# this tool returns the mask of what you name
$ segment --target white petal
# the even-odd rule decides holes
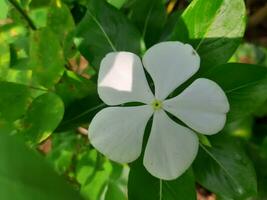
[[[94,117],[89,127],[88,135],[91,143],[96,149],[112,160],[121,163],[128,163],[133,161],[138,158],[141,152],[142,146],[142,142],[145,129],[147,123],[153,112],[150,106],[144,105],[146,106],[128,107],[109,107],[102,110]]]
[[[128,52],[113,52],[106,55],[104,59],[101,62],[99,73],[98,82],[98,92],[100,97],[106,104],[111,105],[116,105],[129,102],[137,102],[150,103],[153,99],[153,95],[151,91],[147,82],[142,64],[140,58],[136,55],[132,53]]]
[[[195,133],[189,129],[178,124],[169,118],[165,112],[163,110],[155,112],[153,122],[152,128],[145,151],[144,160],[144,165],[147,170],[153,175],[158,178],[166,180],[170,180],[174,179],[178,177],[186,171],[190,166],[195,158],[197,154],[198,148],[198,139]]]
[[[200,63],[200,59],[198,55],[189,44],[185,44],[178,42],[162,42],[151,47],[145,54],[143,58],[143,62],[144,66],[153,79],[155,86],[155,94],[156,98],[160,100],[164,100],[168,95],[198,71]]]
[[[187,125],[198,132],[209,135],[214,134],[222,130],[225,124],[226,118],[226,114],[229,110],[229,104],[226,96],[223,90],[214,82],[207,79],[201,78],[196,80],[178,96],[171,99],[167,100],[163,103],[164,109],[177,117]]]

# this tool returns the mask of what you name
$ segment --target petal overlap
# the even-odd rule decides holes
[[[98,78],[98,93],[101,99],[108,105],[117,105],[130,102],[134,102],[151,103],[154,97],[153,93],[151,91],[145,76],[144,70],[140,58],[136,55],[129,52],[113,52],[106,55],[103,59],[101,63]]]
[[[153,46],[149,49],[148,49],[143,58],[143,63],[145,68],[148,72],[152,78],[155,86],[155,94],[156,98],[160,100],[164,100],[167,96],[179,86],[187,80],[198,71],[200,63],[200,59],[198,55],[190,45],[179,42],[163,42]]]
[[[144,166],[152,175],[165,180],[170,180],[176,178],[186,171],[192,163],[195,158],[197,154],[198,146],[198,139],[195,133],[189,129],[178,124],[171,120],[163,110],[161,110],[154,113],[153,122],[151,131],[145,151],[144,160]]]
[[[146,106],[126,107],[109,107],[102,110],[94,117],[89,127],[89,140],[93,146],[106,156],[112,160],[121,163],[128,163],[133,161],[138,158],[141,152],[142,146],[142,142],[145,129],[147,123],[153,112],[150,106],[144,105]]]
[[[226,96],[222,89],[214,82],[210,80],[204,78],[200,78],[196,80],[187,88],[179,95],[171,99],[164,101],[164,109],[172,114],[178,118],[191,128],[200,133],[209,135],[214,134],[220,131],[224,127],[226,119],[226,114],[229,110],[229,104]]]

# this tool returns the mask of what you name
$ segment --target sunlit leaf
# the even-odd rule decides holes
[[[189,5],[178,20],[173,33],[169,37],[170,40],[177,40],[192,44],[201,57],[202,71],[204,67],[209,68],[216,66],[214,65],[222,64],[228,61],[240,43],[242,37],[243,37],[246,25],[246,8],[243,0],[195,0]]]
[[[31,142],[36,143],[40,142],[47,138],[56,128],[62,119],[63,118],[64,110],[64,105],[61,99],[56,95],[52,93],[46,93],[36,98],[31,104],[21,123],[22,133],[26,135],[26,136]]]
[[[33,77],[42,85],[48,88],[52,87],[54,85],[58,82],[64,71],[64,61],[63,52],[58,41],[56,36],[49,29],[45,28],[32,33],[30,41],[30,60],[28,68],[33,71]]]

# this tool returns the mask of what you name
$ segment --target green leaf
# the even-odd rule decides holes
[[[0,40],[2,44],[2,41],[9,43],[13,43],[17,41],[22,37],[26,35],[27,31],[27,29],[22,25],[15,22],[9,24],[7,24],[0,26]]]
[[[68,200],[82,200],[79,194],[71,188],[63,178],[59,177],[45,161],[37,154],[31,150],[27,148],[24,144],[15,137],[11,137],[6,134],[0,134],[0,154],[1,158],[0,165],[0,191],[2,199],[15,200],[48,200],[57,200],[61,199]]]
[[[5,19],[7,15],[9,6],[7,0],[1,0],[0,3],[0,20]]]
[[[59,130],[63,131],[72,128],[74,128],[82,124],[85,124],[91,121],[96,114],[98,112],[106,106],[104,103],[98,103],[94,100],[98,97],[96,96],[92,99],[90,95],[80,100],[75,101],[67,107],[66,111],[66,115],[64,115],[64,118],[62,122],[59,127]],[[92,102],[89,101],[92,100]]]
[[[97,112],[101,109],[105,107],[105,105],[100,99],[97,92],[97,87],[92,80],[86,80],[73,73],[67,73],[63,78],[61,83],[56,86],[57,92],[63,99],[67,105],[63,121],[60,125],[59,130],[66,130],[70,128],[75,128],[80,125],[86,123],[90,122]]]
[[[71,71],[66,71],[59,83],[56,86],[56,93],[62,98],[64,102],[67,106],[74,102],[76,100],[78,100],[84,98],[88,95],[93,92],[95,96],[96,94],[97,96],[96,85],[93,81],[82,77]]]
[[[257,185],[255,173],[254,169],[251,162],[245,153],[241,145],[236,139],[232,138],[227,138],[227,136],[221,134],[209,138],[212,145],[212,147],[208,147],[203,145],[200,146],[199,152],[193,166],[196,178],[199,183],[206,188],[211,191],[222,196],[224,196],[235,199],[245,199],[256,194],[257,192]]]
[[[47,23],[48,9],[47,7],[40,7],[38,8],[30,9],[29,16],[31,19],[33,23],[38,29],[41,28],[45,27]]]
[[[77,179],[78,181],[81,185],[81,194],[89,200],[99,200],[107,184],[112,171],[112,167],[111,163],[106,160],[102,160],[104,159],[94,150],[88,149],[89,150],[82,155],[81,154],[81,158],[78,162],[77,167]]]
[[[5,82],[0,82],[0,89],[1,93],[0,104],[0,118],[4,119],[8,121],[12,122],[16,120],[21,117],[26,111],[31,101],[31,94],[30,89],[25,86],[17,84]],[[0,124],[0,128],[1,130],[1,126]]]
[[[67,6],[59,1],[55,1],[52,5],[50,5],[48,12],[47,26],[58,36],[58,40],[60,41],[64,41],[68,33],[74,29],[75,25],[73,18],[69,9]]]
[[[97,200],[101,199],[110,200],[126,200],[126,185],[127,173],[123,173],[123,166],[109,161],[98,153],[96,150],[88,148],[88,145],[82,153],[78,154],[76,162],[75,175],[77,180],[81,186],[81,193],[85,199],[92,200]]]
[[[133,21],[138,28],[140,32],[141,32],[146,44],[148,48],[149,47],[158,42],[166,20],[166,16],[167,16],[164,2],[161,0],[137,0],[131,5],[130,10],[130,17],[131,21]]]
[[[115,181],[109,181],[108,188],[105,196],[105,200],[127,200],[126,196],[125,195],[121,189]]]
[[[266,89],[267,91],[267,69],[261,66],[255,65],[244,64],[232,63],[228,63],[230,64],[221,65],[214,68],[208,72],[204,76],[213,80],[219,84],[223,89],[225,91],[230,103],[230,111],[227,117],[229,122],[235,121],[240,119],[245,118],[252,114],[255,110],[265,102],[267,98]]]
[[[47,158],[49,162],[51,162],[54,167],[55,170],[60,174],[67,174],[73,172],[69,169],[71,169],[73,164],[74,158],[74,156],[78,154],[77,151],[80,151],[76,148],[81,145],[83,140],[77,132],[70,130],[69,131],[52,134],[51,138],[52,142],[52,148],[49,152],[46,157]]]
[[[9,67],[10,61],[10,50],[9,46],[6,42],[1,40],[2,39],[0,34],[0,72],[5,69]],[[0,77],[1,79],[1,75]]]
[[[168,200],[186,199],[195,200],[196,198],[195,184],[193,175],[192,170],[189,170],[177,179],[172,181],[166,181],[160,180],[154,177],[148,173],[142,164],[139,159],[131,166],[130,171],[128,183],[128,196],[129,200],[143,199],[148,200],[153,200],[157,199]]]
[[[0,80],[3,81],[16,83],[31,86],[38,86],[38,84],[33,82],[32,75],[32,70],[19,70],[11,68],[3,70],[0,70]]]
[[[180,17],[182,13],[182,11],[178,10],[170,14],[166,20],[166,22],[164,26],[164,29],[161,36],[160,41],[164,41],[169,40],[170,35],[172,34]]]
[[[112,162],[111,161],[112,167],[112,172],[109,178],[107,185],[107,190],[105,194],[105,200],[112,200],[116,199],[117,200],[128,200],[127,195],[127,186],[129,170],[128,166],[123,166],[119,164]]]
[[[75,31],[75,23],[70,10],[65,4],[60,2],[61,1],[54,1],[50,7],[49,6],[48,12],[47,27],[49,27],[54,33],[57,36],[63,47],[64,53],[65,58],[69,58],[75,55],[77,49],[73,47],[75,47],[74,41]]]
[[[267,137],[264,138],[260,140],[260,145],[257,144],[253,142],[250,142],[248,145],[248,153],[250,157],[253,161],[257,174],[258,186],[258,193],[257,198],[254,199],[257,200],[262,200],[266,199],[267,193],[266,189],[267,181],[267,170],[266,172],[267,166]],[[258,130],[257,133],[254,135],[257,137]],[[265,130],[266,132],[266,127]]]
[[[52,0],[27,0],[31,9],[39,8],[41,7],[45,7],[49,5],[50,5]]]
[[[109,3],[115,7],[119,9],[128,1],[126,0],[107,0],[108,2]]]
[[[88,10],[85,16],[78,26],[76,35],[78,38],[76,39],[80,50],[83,55],[90,61],[95,68],[99,68],[100,61],[108,52],[117,51],[128,51],[139,54],[140,48],[141,37],[138,31],[129,21],[126,17],[110,4],[103,0],[91,0],[88,6]]]
[[[193,0],[184,12],[178,21],[173,32],[169,38],[171,40],[177,40],[192,44],[201,57],[201,62],[202,66],[210,68],[216,65],[226,63],[230,58],[240,43],[240,41],[244,34],[246,23],[246,10],[244,0]]]
[[[37,143],[42,141],[48,137],[56,128],[62,119],[63,118],[64,110],[64,105],[62,101],[56,94],[50,93],[46,93],[38,97],[33,101],[21,123],[22,133],[24,133],[29,140],[34,143]]]
[[[16,126],[16,121],[23,117],[23,116],[26,111],[32,100],[32,91],[27,86],[12,83],[0,81],[0,89],[1,93],[0,102],[0,134],[15,133],[17,133]]]
[[[29,54],[30,60],[28,68],[33,71],[33,77],[42,85],[48,88],[52,87],[54,85],[58,82],[64,71],[64,61],[63,52],[61,48],[58,40],[56,36],[48,28],[44,28],[34,32],[32,32],[30,39],[30,52]]]

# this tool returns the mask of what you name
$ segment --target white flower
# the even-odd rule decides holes
[[[89,139],[92,145],[98,150],[112,160],[121,163],[128,163],[137,159],[141,155],[143,138],[146,126],[149,119],[153,116],[152,126],[148,141],[145,149],[143,163],[146,169],[153,175],[161,179],[169,180],[177,178],[189,168],[196,156],[198,149],[198,137],[192,130],[203,134],[210,135],[217,133],[223,128],[226,120],[226,114],[229,110],[229,104],[226,96],[222,89],[214,82],[204,78],[200,78],[196,80],[180,94],[174,98],[166,99],[175,89],[187,80],[198,71],[200,63],[200,58],[190,45],[177,42],[162,42],[151,47],[145,54],[141,62],[140,58],[135,54],[128,52],[115,52],[107,54],[101,63],[98,80],[98,92],[101,99],[108,105],[112,106],[122,104],[129,102],[141,102],[146,105],[123,107],[118,106],[105,108],[95,115],[91,123],[89,129]],[[152,93],[145,76],[144,67],[152,78],[155,88],[155,95]],[[165,111],[175,116],[190,128],[188,128],[175,122],[167,115]]]

